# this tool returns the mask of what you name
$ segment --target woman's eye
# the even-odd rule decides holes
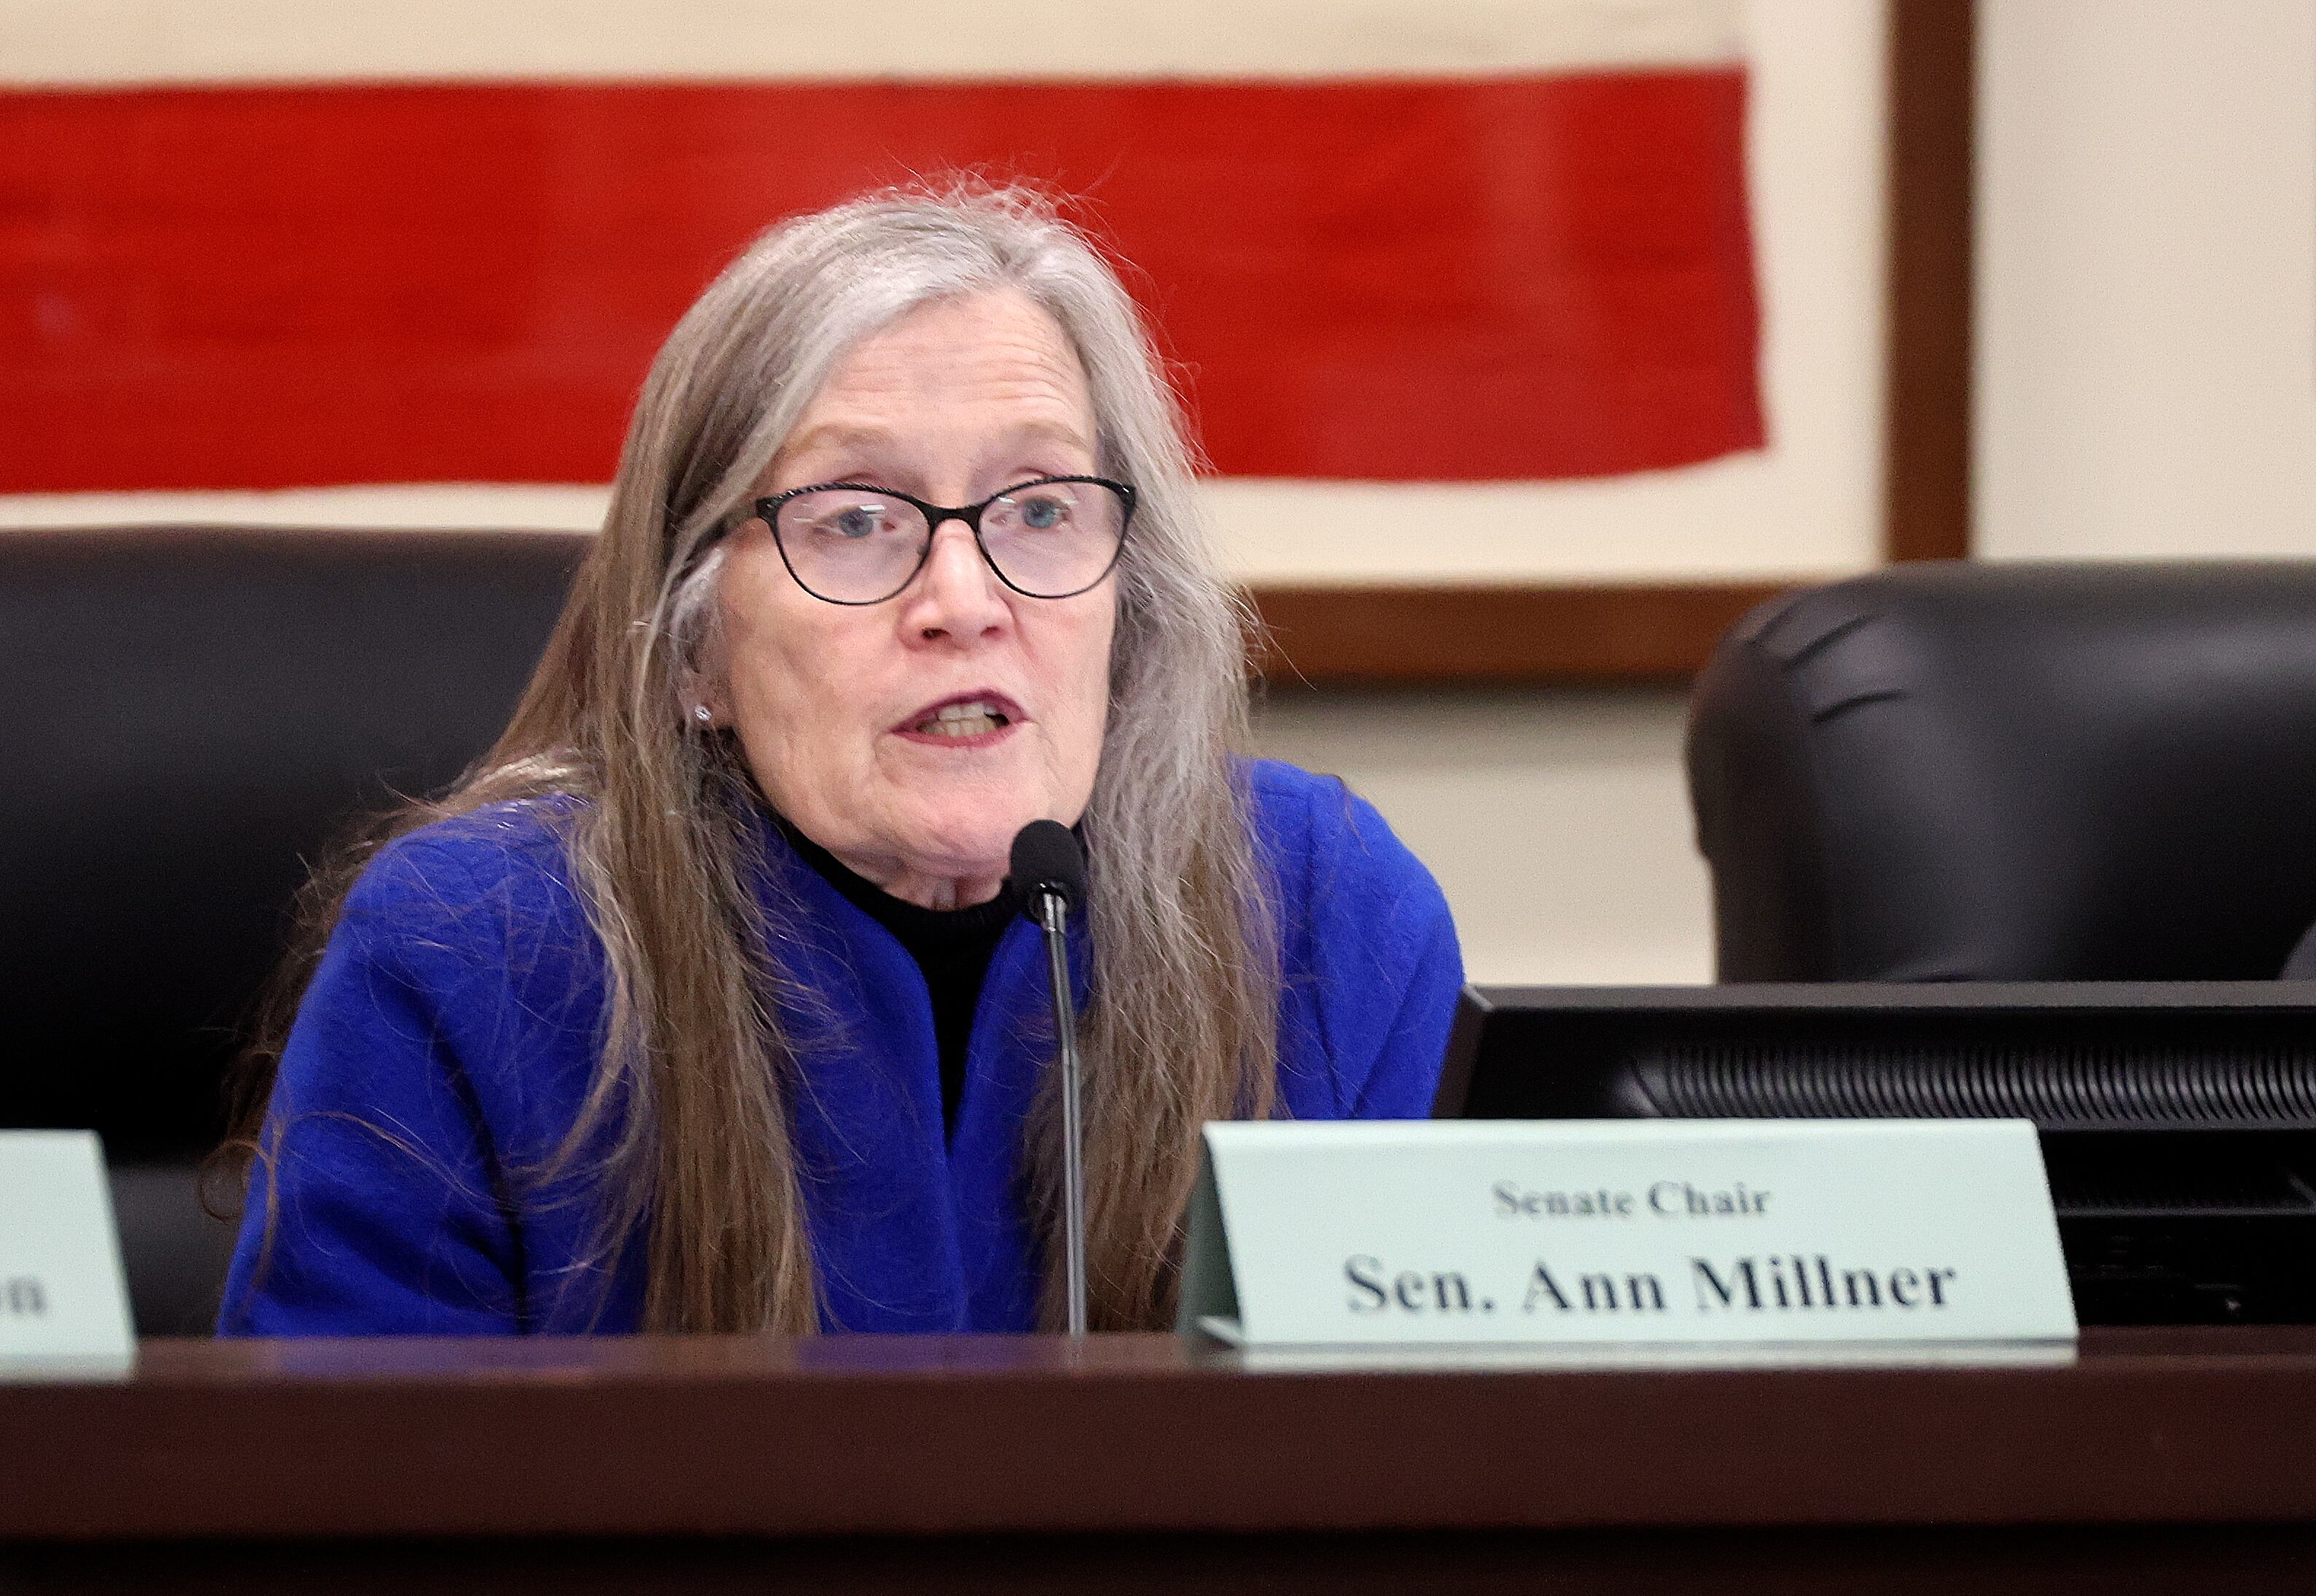
[[[823,522],[824,530],[846,539],[858,539],[868,537],[877,531],[882,517],[873,507],[853,506],[838,512]]]
[[[1020,501],[1019,506],[1020,518],[1022,523],[1032,530],[1047,531],[1056,528],[1067,520],[1068,507],[1059,497],[1039,496]]]

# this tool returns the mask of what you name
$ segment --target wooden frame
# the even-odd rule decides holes
[[[1966,557],[1969,548],[1975,0],[1889,0],[1888,242],[1884,547],[1891,561]],[[1777,589],[1752,584],[1667,583],[1643,584],[1259,586],[1251,594],[1272,637],[1260,665],[1276,685],[1678,681],[1695,673],[1727,626]]]

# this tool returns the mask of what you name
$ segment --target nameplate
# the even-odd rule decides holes
[[[1180,1326],[1250,1346],[1498,1343],[1580,1345],[2071,1342],[2077,1326],[2038,1143],[2026,1121],[1483,1121],[1209,1124],[1189,1221]]]
[[[97,1137],[90,1131],[0,1131],[0,1380],[120,1378],[134,1369],[136,1346],[102,1154]]]

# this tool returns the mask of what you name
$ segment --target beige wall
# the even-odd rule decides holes
[[[1988,557],[2126,557],[2178,554],[2316,556],[2316,4],[2310,0],[1992,0],[1982,7],[1977,513],[1979,548]]]
[[[1712,977],[1706,872],[1694,851],[1679,752],[1685,709],[1681,694],[1666,690],[1322,693],[1296,690],[1275,692],[1262,712],[1258,736],[1265,753],[1341,777],[1376,806],[1440,880],[1456,914],[1471,976],[1494,982],[1606,983],[1704,981]]]

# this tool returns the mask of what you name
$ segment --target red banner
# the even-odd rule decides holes
[[[1743,73],[1734,68],[1485,79],[1339,83],[817,84],[277,88],[0,94],[0,491],[276,486],[355,482],[605,480],[644,369],[677,316],[724,262],[770,220],[910,175],[966,168],[1085,195],[1079,215],[1118,250],[1180,370],[1213,463],[1226,475],[1395,480],[1584,477],[1680,465],[1761,445],[1755,301],[1742,172]]]

